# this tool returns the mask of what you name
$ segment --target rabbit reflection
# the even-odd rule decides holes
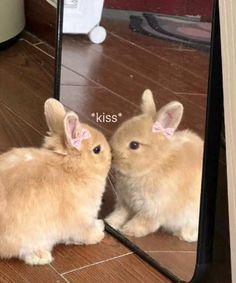
[[[117,194],[117,199],[114,211],[105,219],[109,224],[123,233],[130,236],[141,237],[158,230],[161,227],[188,242],[197,241],[200,199],[203,151],[203,141],[199,136],[189,130],[179,131],[175,131],[181,121],[183,113],[183,104],[174,101],[167,104],[157,112],[151,91],[147,90],[143,93],[141,106],[142,114],[132,118],[122,124],[114,134],[111,140],[111,145],[113,153],[113,166],[115,174],[115,178]]]

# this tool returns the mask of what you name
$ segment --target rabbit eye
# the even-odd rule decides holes
[[[133,141],[131,143],[130,141],[129,147],[130,149],[135,150],[139,148],[140,144],[139,142]]]
[[[96,146],[94,149],[93,147],[93,151],[95,154],[99,154],[101,151],[101,146],[100,145]]]

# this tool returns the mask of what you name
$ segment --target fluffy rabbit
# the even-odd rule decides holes
[[[73,112],[66,113],[62,105],[56,99],[48,99],[45,103],[45,116],[50,131],[41,149],[31,148],[16,148],[0,155],[0,258],[6,258],[17,257],[32,265],[37,264],[49,264],[52,260],[51,250],[56,243],[95,244],[102,240],[104,236],[104,221],[96,219],[101,205],[101,200],[105,187],[106,177],[110,167],[111,159],[110,147],[105,138],[100,132],[85,124],[80,123],[77,115]]]
[[[116,180],[117,200],[114,211],[107,217],[106,221],[112,226],[127,235],[138,237],[144,236],[157,230],[162,227],[178,236],[182,239],[191,242],[197,240],[198,228],[203,151],[203,142],[200,137],[188,130],[180,131],[176,130],[182,118],[183,111],[183,107],[181,103],[174,101],[166,105],[157,112],[151,91],[146,89],[142,97],[142,114],[132,118],[122,124],[114,134],[111,140],[111,145],[113,156],[113,166]]]

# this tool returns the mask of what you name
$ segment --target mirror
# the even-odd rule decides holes
[[[184,5],[157,5],[155,1],[132,3],[111,0],[105,2],[105,8],[102,1],[97,1],[96,6],[87,2],[65,1],[64,8],[62,43],[61,71],[59,99],[68,108],[80,114],[80,119],[102,131],[111,142],[114,157],[113,167],[109,175],[100,215],[123,236],[127,238],[149,255],[172,274],[187,282],[191,280],[195,268],[197,243],[197,228],[199,213],[203,150],[208,80],[209,55],[211,43],[211,25],[212,3],[208,1],[201,6],[190,0]],[[179,132],[189,128],[192,132]]]

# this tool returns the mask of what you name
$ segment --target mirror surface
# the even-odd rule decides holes
[[[191,1],[186,6],[170,7],[156,7],[154,3],[147,6],[139,4],[118,4],[108,0],[105,7],[118,9],[104,9],[100,25],[105,28],[93,28],[99,24],[103,3],[93,11],[92,4],[80,4],[68,0],[64,7],[60,100],[66,107],[78,113],[82,121],[98,128],[110,139],[123,122],[142,113],[140,106],[143,91],[151,89],[157,110],[172,101],[178,101],[183,105],[184,111],[182,121],[180,104],[170,105],[157,114],[152,114],[152,123],[159,122],[161,126],[151,133],[151,124],[142,121],[137,132],[135,121],[123,134],[123,140],[118,134],[113,140],[113,153],[129,159],[130,164],[119,162],[114,165],[109,175],[100,216],[105,219],[115,208],[115,203],[124,201],[130,216],[117,216],[125,219],[120,227],[116,227],[114,219],[108,222],[172,273],[181,279],[187,281],[191,279],[195,268],[197,243],[196,238],[197,231],[195,225],[198,221],[199,204],[196,200],[200,198],[202,150],[203,146],[195,135],[178,133],[168,138],[168,128],[174,130],[180,120],[179,130],[190,129],[204,140],[209,58],[211,31],[211,5],[203,5],[205,9],[200,8]],[[165,210],[161,221],[157,221],[163,203]],[[146,105],[152,105],[151,96],[146,94]],[[170,146],[175,136],[175,149]],[[149,129],[152,140],[145,135]],[[150,148],[146,151],[139,148],[139,146]],[[127,228],[126,223],[136,218]],[[157,227],[153,232],[147,226]],[[194,222],[193,226],[184,224]],[[141,176],[146,182],[140,182]],[[129,153],[133,150],[140,153]],[[173,219],[167,220],[171,214]],[[156,140],[156,135],[162,138]],[[114,157],[114,163],[118,160]],[[145,206],[148,202],[150,207]]]

